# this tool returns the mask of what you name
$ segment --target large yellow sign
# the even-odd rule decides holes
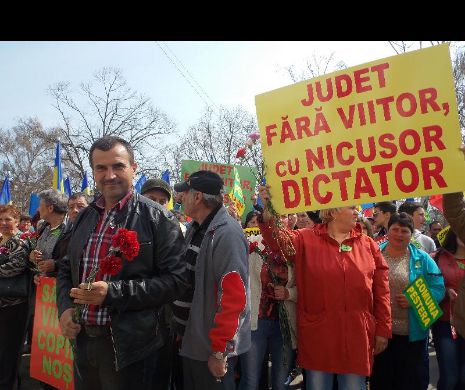
[[[459,191],[465,189],[465,175],[457,174],[465,169],[463,154],[458,150],[461,138],[448,44],[433,47],[383,59],[306,81],[256,96],[256,107],[267,177],[276,210],[282,213],[321,209]]]

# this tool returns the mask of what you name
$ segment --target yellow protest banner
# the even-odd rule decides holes
[[[461,140],[451,63],[448,45],[440,45],[375,61],[302,82],[256,96],[257,117],[261,133],[262,148],[266,166],[266,176],[277,213],[286,213],[353,205],[458,191],[465,187],[465,175],[456,175],[464,167],[463,154],[458,150]]]

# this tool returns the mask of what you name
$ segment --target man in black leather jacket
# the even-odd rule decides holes
[[[71,339],[76,339],[74,381],[76,389],[128,389],[150,389],[159,349],[163,344],[158,325],[159,307],[180,297],[187,286],[184,258],[185,244],[178,222],[171,213],[154,202],[134,192],[132,184],[136,167],[133,150],[130,144],[118,137],[106,136],[94,142],[91,148],[89,158],[97,188],[103,195],[80,213],[74,225],[66,256],[60,264],[57,280],[57,300],[61,328],[64,335]],[[121,271],[115,276],[97,274],[96,280],[89,290],[86,282],[93,264],[100,263],[108,254],[112,237],[121,227],[137,232],[137,240],[140,245],[139,255],[129,262],[124,257]],[[84,305],[78,323],[73,322],[74,304]]]

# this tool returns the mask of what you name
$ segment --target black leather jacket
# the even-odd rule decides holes
[[[144,358],[163,345],[164,341],[159,329],[159,310],[162,305],[178,299],[187,287],[188,283],[184,257],[185,247],[184,239],[178,222],[172,214],[160,205],[136,193],[116,216],[114,221],[117,227],[123,227],[137,232],[140,245],[139,254],[131,263],[124,261],[122,270],[118,275],[111,277],[106,298],[103,304],[110,307],[111,331],[115,355],[115,364],[117,370]],[[99,213],[96,206],[93,202],[77,216],[66,255],[61,261],[57,277],[57,303],[60,317],[65,310],[73,307],[73,303],[69,295],[70,288],[79,286],[79,266],[84,248],[99,219]]]

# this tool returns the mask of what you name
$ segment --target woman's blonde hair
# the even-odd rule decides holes
[[[320,209],[320,214],[319,214],[323,224],[328,223],[334,220],[334,218],[332,214],[338,212],[342,210],[342,207],[338,207],[340,208],[332,208],[321,210]]]

